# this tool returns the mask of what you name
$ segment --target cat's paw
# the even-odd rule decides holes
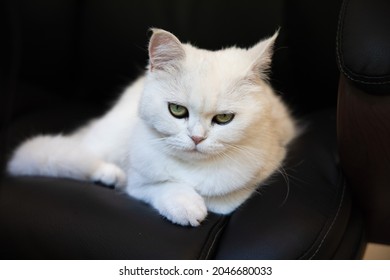
[[[112,186],[116,188],[121,188],[125,187],[126,183],[126,176],[122,169],[117,166],[114,164],[103,162],[95,169],[90,179],[94,182],[101,183],[107,186]]]
[[[190,191],[180,191],[176,193],[168,199],[161,202],[158,208],[161,214],[174,223],[185,226],[189,225],[195,227],[200,225],[207,215],[207,209],[205,203],[203,199],[199,194],[192,190]]]

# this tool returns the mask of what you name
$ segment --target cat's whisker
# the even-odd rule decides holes
[[[248,157],[249,160],[257,160],[262,158],[262,154],[260,151],[246,146],[234,144],[229,144],[225,143],[229,148],[240,153],[240,154],[245,156]]]
[[[149,139],[149,142],[153,143],[154,142],[161,142],[166,140],[167,139],[169,138],[167,137],[161,137],[157,138]]]
[[[283,166],[280,166],[277,170],[277,171],[284,179],[286,183],[286,194],[284,199],[280,205],[281,208],[287,201],[290,194],[290,183],[289,176],[285,169],[284,170]]]

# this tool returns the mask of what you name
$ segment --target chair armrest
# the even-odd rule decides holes
[[[390,243],[390,137],[390,33],[388,28],[390,24],[390,2],[386,0],[345,0],[340,14],[337,41],[337,54],[339,67],[341,72],[338,95],[338,142],[341,162],[348,184],[364,212],[369,242]]]
[[[390,22],[390,1],[382,0],[373,0],[369,1],[363,0],[345,0],[342,7],[339,20],[337,39],[337,55],[340,71],[350,80],[370,94],[390,94],[390,34],[389,30]]]

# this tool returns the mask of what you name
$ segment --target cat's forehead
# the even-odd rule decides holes
[[[185,71],[191,72],[194,77],[204,79],[205,75],[211,82],[216,81],[224,82],[244,75],[248,69],[252,61],[248,55],[246,50],[235,48],[235,47],[214,51],[199,49],[189,46],[190,47],[186,52],[186,58],[184,62]]]
[[[207,112],[214,112],[226,108],[228,104],[233,102],[236,97],[234,93],[236,85],[239,81],[245,77],[246,66],[244,61],[240,60],[241,56],[228,50],[216,52],[204,51],[200,50],[193,53],[188,59],[182,73],[182,84],[184,88],[186,101],[195,110]]]

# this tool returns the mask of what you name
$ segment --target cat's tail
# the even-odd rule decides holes
[[[94,159],[85,151],[81,150],[74,139],[72,138],[61,135],[42,135],[27,140],[16,149],[12,157],[8,163],[7,170],[11,175],[34,176],[32,175],[58,177],[58,176],[77,178],[83,179],[86,169],[91,168],[92,162]]]
[[[82,147],[77,139],[71,136],[55,135],[42,135],[30,139],[21,144],[14,152],[7,166],[7,170],[10,175],[17,176],[40,176],[59,177],[90,181],[99,181],[108,185],[123,186],[125,183],[125,176],[122,170],[115,165],[104,161],[90,151]]]

